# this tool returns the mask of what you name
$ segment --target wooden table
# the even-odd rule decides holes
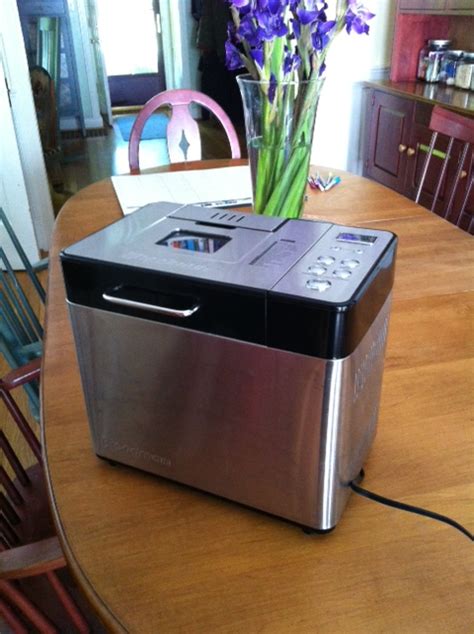
[[[96,458],[92,450],[58,258],[60,249],[119,218],[121,213],[110,180],[87,187],[68,201],[57,219],[50,261],[46,343],[42,384],[45,458],[52,503],[60,536],[70,566],[86,596],[111,631],[145,633],[329,633],[470,633],[474,630],[473,547],[466,537],[444,524],[389,508],[353,495],[336,530],[327,536],[307,536],[297,527],[274,518],[125,467],[113,467]],[[378,434],[366,466],[366,488],[446,514],[474,530],[473,479],[473,341],[472,332],[473,242],[468,235],[405,198],[377,184],[346,173],[341,184],[325,194],[311,192],[307,205],[308,216],[395,231],[400,239]]]

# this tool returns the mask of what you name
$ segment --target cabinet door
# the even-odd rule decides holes
[[[374,89],[371,93],[369,100],[368,126],[369,136],[364,155],[364,175],[405,194],[405,183],[407,159],[407,151],[414,105],[413,101]]]

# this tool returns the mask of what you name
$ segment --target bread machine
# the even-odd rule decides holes
[[[320,531],[330,530],[338,523],[350,493],[348,483],[358,476],[372,444],[377,422],[397,239],[391,232],[342,226],[323,221],[293,220],[168,203],[153,203],[65,249],[61,255],[67,295],[94,450],[98,456],[183,483]]]

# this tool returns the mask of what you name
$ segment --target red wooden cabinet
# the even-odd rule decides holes
[[[416,196],[424,162],[432,134],[429,125],[433,105],[420,100],[401,96],[382,89],[368,89],[366,130],[363,152],[363,175],[389,187],[412,199]],[[458,217],[465,195],[467,185],[474,171],[474,160],[471,152],[464,165],[464,175],[457,191],[453,209],[447,219],[467,230],[474,212],[474,190],[471,195],[462,218]],[[447,148],[448,139],[439,134],[435,147],[434,166],[428,172],[421,195],[420,204],[430,209],[438,182],[440,172],[435,162],[441,161]],[[454,142],[448,168],[442,183],[439,198],[434,212],[442,215],[446,201],[452,185],[462,149],[462,143]]]
[[[364,160],[364,175],[402,193],[406,191],[406,174],[408,158],[407,153],[411,130],[411,123],[413,115],[413,102],[386,92],[372,89],[369,100],[369,113],[368,136]]]

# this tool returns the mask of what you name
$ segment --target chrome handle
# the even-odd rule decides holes
[[[407,150],[407,156],[411,157],[412,156],[416,153],[416,150],[412,148],[409,147]]]
[[[407,150],[407,146],[403,144],[400,144],[398,147],[398,148],[399,153],[402,153],[406,151]]]
[[[113,296],[103,293],[102,298],[108,302],[130,308],[150,311],[173,317],[182,318],[187,318],[191,316],[199,310],[200,306],[197,304],[188,309],[182,310],[159,306]]]

